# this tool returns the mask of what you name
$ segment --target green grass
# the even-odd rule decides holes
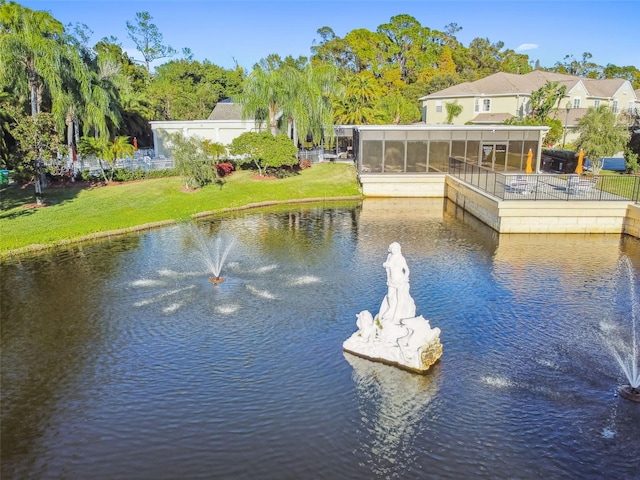
[[[196,191],[186,193],[182,191],[183,182],[180,177],[174,177],[87,188],[49,188],[44,191],[46,206],[38,208],[26,207],[35,200],[33,186],[2,185],[0,192],[0,256],[5,256],[13,251],[65,244],[69,242],[119,230],[126,230],[149,224],[186,220],[204,212],[213,214],[221,211],[267,202],[285,202],[298,200],[361,196],[353,165],[323,162],[303,171],[298,175],[276,180],[256,180],[252,178],[255,172],[239,171],[228,177],[222,185],[210,185]]]

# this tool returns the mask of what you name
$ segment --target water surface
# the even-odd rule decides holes
[[[90,478],[94,479],[187,478],[359,479],[368,478],[634,478],[640,453],[640,406],[615,396],[616,386],[625,379],[604,344],[608,338],[629,336],[631,304],[629,279],[620,275],[620,258],[629,257],[636,271],[640,262],[640,241],[608,235],[499,235],[443,200],[366,200],[362,206],[301,207],[244,213],[198,224],[205,238],[235,243],[221,272],[227,281],[215,287],[188,225],[179,225],[38,256],[8,261],[1,265],[2,478]],[[386,291],[383,263],[390,242],[399,241],[411,269],[411,292],[420,313],[442,330],[443,356],[427,375],[420,376],[344,354],[340,344],[355,331],[356,312],[376,311]],[[640,292],[639,274],[632,279]]]

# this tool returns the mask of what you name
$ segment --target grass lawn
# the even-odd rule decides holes
[[[253,178],[255,171],[236,171],[221,185],[210,185],[194,192],[184,192],[182,177],[173,177],[86,188],[49,188],[44,191],[46,206],[37,208],[30,206],[34,201],[34,186],[2,185],[0,192],[0,257],[18,249],[32,248],[39,245],[54,246],[100,233],[133,228],[148,224],[185,220],[203,212],[215,212],[265,202],[282,202],[306,199],[316,199],[361,196],[354,166],[340,163],[320,163],[289,178],[266,180]]]

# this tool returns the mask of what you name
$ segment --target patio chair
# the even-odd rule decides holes
[[[525,195],[533,193],[536,190],[537,180],[535,176],[525,175],[517,175],[512,177],[507,189],[511,192],[520,194]]]
[[[598,177],[594,176],[590,178],[582,178],[578,175],[570,175],[567,181],[567,192],[570,194],[576,194],[587,193],[593,190],[596,186],[598,181]]]

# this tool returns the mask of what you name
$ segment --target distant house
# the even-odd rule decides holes
[[[197,136],[201,138],[226,145],[230,145],[233,139],[248,131],[261,131],[265,129],[265,125],[252,119],[243,119],[241,107],[228,98],[217,103],[209,116],[206,120],[177,121],[150,121],[153,136],[154,146],[154,153],[156,158],[170,158],[166,143],[168,134],[179,132],[186,137]]]
[[[577,135],[570,130],[586,112],[589,107],[608,105],[616,112],[628,115],[629,123],[632,124],[632,116],[640,110],[640,93],[633,90],[631,83],[624,79],[609,79],[597,80],[536,70],[527,74],[521,75],[500,72],[473,82],[465,82],[425,96],[421,98],[423,115],[421,120],[428,124],[445,124],[447,120],[447,103],[456,103],[462,107],[461,113],[452,120],[452,124],[459,125],[467,124],[494,125],[501,124],[510,117],[524,118],[531,112],[531,94],[542,87],[548,82],[555,82],[566,87],[566,95],[558,103],[558,107],[552,114],[568,128],[567,142],[573,140]]]

